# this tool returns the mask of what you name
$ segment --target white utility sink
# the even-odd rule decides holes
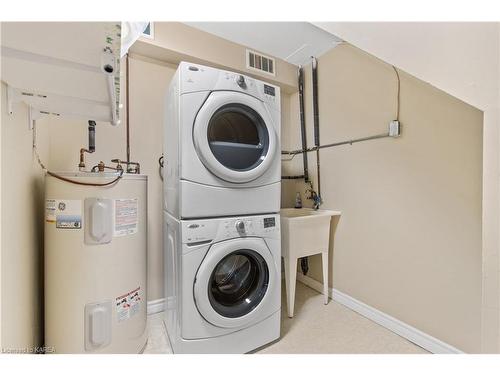
[[[298,258],[316,254],[328,249],[330,230],[330,222],[332,217],[341,215],[340,211],[303,208],[298,209],[292,208],[288,208],[280,210],[281,218],[282,248],[282,257],[291,257]]]
[[[298,209],[292,208],[287,208],[280,211],[281,217],[282,256],[285,264],[285,274],[287,298],[288,316],[293,317],[296,278],[297,260],[300,258],[317,254],[322,254],[323,272],[323,281],[325,300],[326,305],[328,302],[328,258],[331,217],[342,215],[340,211],[302,208]]]

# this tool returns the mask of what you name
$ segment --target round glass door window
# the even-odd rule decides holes
[[[237,171],[248,171],[258,166],[266,157],[269,147],[269,134],[265,123],[261,116],[253,109],[243,104],[235,104],[224,105],[215,112],[209,122],[207,132],[209,146],[214,156],[221,164],[230,169]]]
[[[267,290],[269,282],[269,271],[266,263],[262,256],[253,250],[242,249],[225,256],[216,266],[211,276],[208,287],[208,294],[210,303],[213,309],[222,316],[230,318],[235,318],[243,316],[252,311],[262,300]]]

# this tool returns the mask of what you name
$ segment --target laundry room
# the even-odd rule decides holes
[[[466,23],[272,22],[92,22],[1,22],[1,159],[0,345],[3,353],[124,354],[461,354],[500,353],[500,267],[498,252],[498,123],[500,113],[493,103],[499,92],[500,28],[497,23]],[[456,41],[465,39],[486,41],[464,52]],[[481,91],[496,73],[496,87]],[[405,47],[409,40],[417,51]],[[468,80],[456,78],[470,73]]]

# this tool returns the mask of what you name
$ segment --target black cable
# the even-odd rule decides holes
[[[163,181],[163,173],[162,173],[164,166],[164,155],[162,154],[158,160],[159,166],[159,175],[161,180]]]
[[[400,104],[400,76],[397,68],[393,65],[392,66],[392,67],[396,74],[397,78],[397,92],[396,111],[396,121],[399,121],[399,116],[400,108],[399,110]]]

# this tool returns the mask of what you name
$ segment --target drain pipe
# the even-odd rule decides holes
[[[302,149],[304,152],[307,148],[307,143],[305,121],[304,98],[304,83],[303,70],[302,66],[299,66],[298,71],[299,100],[299,111],[300,117],[301,137]],[[307,154],[305,151],[303,154],[303,172],[304,170],[303,176],[305,183],[309,182],[308,167],[308,161]]]
[[[130,162],[130,129],[129,125],[130,121],[129,98],[129,55],[127,52],[126,57],[126,155],[127,169]]]
[[[95,132],[96,122],[92,120],[88,120],[88,149],[82,148],[80,150],[80,154],[79,163],[78,165],[79,171],[85,171],[86,167],[85,160],[85,153],[89,153],[90,154],[95,152]]]
[[[130,142],[130,88],[129,90],[130,82],[130,73],[129,54],[127,53],[125,58],[126,68],[126,100],[125,98],[126,106],[126,160],[122,160],[119,158],[115,158],[110,161],[117,164],[113,169],[119,170],[123,170],[122,164],[126,165],[125,169],[125,173],[140,174],[140,163],[131,161]]]
[[[321,203],[321,197],[320,164],[320,158],[319,149],[320,145],[319,122],[318,90],[317,67],[317,59],[312,56],[312,82],[313,104],[313,115],[314,137],[314,145],[316,149],[317,173],[317,193],[313,190],[311,182],[306,180],[311,187],[309,190],[311,194],[309,198],[313,200],[314,204],[314,209],[318,209]],[[309,268],[308,259],[306,256],[301,259],[301,270],[305,276],[308,272]],[[303,145],[302,151],[304,155],[306,153]]]
[[[317,196],[314,200],[314,208],[318,209],[321,203],[321,192],[320,169],[320,154],[319,149],[320,145],[319,122],[318,88],[317,67],[317,59],[314,57],[312,57],[312,73],[313,107],[314,143],[316,148],[317,174]]]
[[[302,66],[298,66],[298,81],[299,109],[299,113],[301,136],[301,148],[303,160],[303,174],[301,175],[282,176],[281,178],[284,180],[292,180],[303,179],[307,183],[309,183],[308,163],[307,148],[306,128],[305,123],[304,96],[304,83],[303,70]],[[287,161],[293,160],[293,157]]]

